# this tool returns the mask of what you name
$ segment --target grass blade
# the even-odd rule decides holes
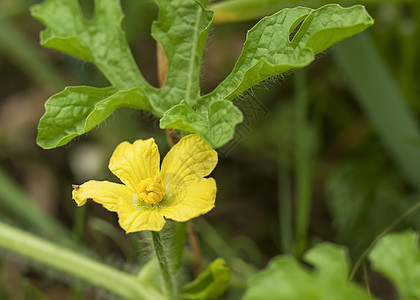
[[[7,212],[23,224],[31,228],[35,231],[40,232],[49,237],[53,237],[59,240],[70,240],[70,232],[66,230],[63,226],[38,208],[31,200],[21,189],[4,171],[0,169],[0,208]]]
[[[420,188],[420,148],[417,144],[420,140],[420,132],[413,115],[407,106],[406,101],[396,81],[386,66],[368,34],[360,34],[352,38],[343,41],[335,47],[334,52],[338,65],[348,77],[348,82],[354,94],[356,100],[368,116],[384,146],[407,182],[416,188]]]

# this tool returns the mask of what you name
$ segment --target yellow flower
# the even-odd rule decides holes
[[[73,189],[73,198],[80,207],[89,199],[103,205],[108,210],[117,212],[120,225],[127,233],[145,230],[160,231],[165,223],[164,217],[177,221],[183,222],[208,212],[214,207],[216,192],[216,184],[214,178],[203,178],[211,173],[217,163],[217,152],[213,149],[197,135],[192,134],[183,138],[171,149],[163,160],[161,168],[159,169],[160,158],[157,146],[152,138],[145,140],[137,140],[132,144],[124,142],[117,146],[110,160],[109,169],[125,184],[120,184],[107,181],[89,181]]]

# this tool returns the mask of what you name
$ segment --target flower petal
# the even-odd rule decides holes
[[[160,231],[163,227],[165,225],[165,221],[162,214],[159,212],[151,210],[144,210],[140,208],[136,207],[129,202],[121,200],[118,205],[118,209],[117,213],[119,218],[119,223],[122,228],[128,233],[141,231],[146,230]]]
[[[161,209],[161,213],[167,218],[182,222],[186,221],[206,213],[212,209],[214,205],[216,194],[216,181],[212,178],[201,178],[200,181],[192,183],[186,188],[179,188],[175,190],[171,198],[167,199],[165,206]]]
[[[109,168],[121,181],[134,190],[136,190],[137,186],[140,181],[154,176],[159,174],[159,168],[160,158],[157,146],[153,138],[145,140],[138,140],[131,144],[127,142],[124,142],[118,145],[110,159]]]
[[[73,198],[76,202],[78,206],[84,205],[88,199],[90,199],[100,204],[108,210],[113,211],[117,211],[117,206],[120,199],[125,199],[129,200],[133,199],[135,192],[128,187],[124,185],[106,181],[97,181],[91,180],[79,186],[75,186],[72,193]]]
[[[216,165],[218,160],[216,151],[211,148],[202,138],[195,134],[191,134],[181,139],[168,153],[164,159],[162,164],[161,171],[162,180],[167,188],[167,193],[169,194],[179,187],[186,187],[193,182],[200,181],[205,176],[209,175]]]

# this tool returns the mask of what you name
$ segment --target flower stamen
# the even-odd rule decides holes
[[[166,194],[166,189],[159,175],[140,181],[137,187],[137,196],[140,202],[143,202],[149,205],[154,205],[162,201]]]

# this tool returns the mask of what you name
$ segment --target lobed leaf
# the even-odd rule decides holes
[[[142,76],[133,58],[124,33],[120,26],[123,16],[119,0],[95,0],[95,13],[92,20],[86,20],[83,16],[77,0],[46,0],[41,4],[35,5],[30,9],[33,16],[47,27],[41,34],[41,44],[46,47],[55,49],[87,61],[94,63],[109,80],[113,86],[126,89],[138,86],[147,89],[151,89]]]
[[[48,99],[45,105],[46,111],[39,124],[37,142],[40,146],[46,149],[54,148],[64,145],[74,138],[87,132],[106,119],[114,110],[123,106],[141,109],[149,109],[149,104],[148,99],[143,89],[139,88],[134,88],[123,91],[119,91],[112,87],[106,88],[96,88],[85,86],[77,86],[75,87],[68,87],[63,91],[55,95]]]
[[[42,3],[31,8],[32,15],[47,27],[41,34],[41,45],[55,49],[93,63],[98,67],[111,83],[113,87],[105,88],[79,87],[70,87],[50,98],[46,103],[46,111],[39,124],[37,142],[41,147],[48,149],[61,146],[67,143],[73,138],[87,132],[104,120],[116,109],[123,106],[149,110],[156,114],[155,105],[151,106],[145,92],[151,93],[152,89],[142,76],[133,58],[120,23],[123,18],[119,0],[96,0],[94,17],[90,20],[85,20],[77,0],[47,0]]]
[[[301,7],[284,10],[262,20],[249,31],[242,53],[231,74],[210,94],[201,97],[199,83],[202,54],[209,28],[214,19],[214,13],[206,9],[207,0],[154,0],[159,8],[159,17],[152,27],[152,36],[162,45],[168,60],[168,71],[165,85],[160,89],[152,88],[143,78],[135,63],[120,25],[123,17],[119,0],[95,0],[95,12],[92,20],[85,19],[76,0],[48,0],[32,8],[32,15],[48,27],[41,33],[41,42],[44,46],[56,49],[96,64],[113,85],[108,89],[70,88],[52,97],[46,105],[47,110],[39,125],[38,143],[43,147],[50,148],[66,144],[72,137],[85,133],[107,117],[115,108],[126,106],[150,110],[155,115],[161,118],[161,128],[173,128],[199,134],[214,148],[221,147],[233,138],[235,126],[244,119],[241,113],[232,103],[225,100],[230,100],[262,80],[289,70],[306,66],[314,59],[314,55],[337,42],[370,26],[373,22],[362,6],[343,8],[337,5],[328,5],[316,10]],[[291,42],[288,37],[297,26],[301,26]],[[59,125],[52,129],[51,124]],[[59,107],[64,113],[57,112]],[[56,122],[51,119],[59,117]]]
[[[175,105],[179,104],[181,100],[191,105],[198,101],[200,94],[200,72],[203,49],[206,41],[208,30],[214,19],[214,13],[205,9],[206,1],[180,0],[154,0],[159,7],[159,16],[157,21],[152,25],[152,35],[162,46],[165,52],[168,63],[168,71],[166,81],[163,89],[159,91],[158,95],[163,112]]]
[[[244,118],[234,105],[228,105],[224,101],[233,99],[254,85],[268,78],[288,71],[295,68],[301,68],[313,61],[316,54],[345,38],[362,31],[373,24],[373,21],[362,5],[345,8],[338,5],[327,5],[316,10],[300,7],[284,10],[263,19],[248,32],[246,41],[242,52],[232,71],[223,82],[210,93],[198,98],[194,101],[186,101],[166,111],[161,120],[161,128],[176,128],[201,135],[211,146],[217,148],[222,146],[233,138],[235,126]],[[290,35],[298,26],[298,30],[291,42],[289,39]],[[222,124],[216,124],[216,120],[221,120]],[[214,101],[220,104],[213,105]]]
[[[314,10],[309,8],[300,7],[282,10],[274,15],[264,18],[249,31],[241,54],[231,73],[215,90],[205,96],[205,100],[230,100],[254,85],[272,76],[280,74],[296,68],[302,68],[314,60],[314,56],[332,45],[348,37],[358,33],[371,26],[374,22],[363,6],[358,5],[348,8],[344,8],[336,4],[330,4]],[[301,24],[294,38],[290,41],[288,36]]]
[[[419,238],[419,234],[408,230],[407,232],[398,234],[389,234],[381,238],[370,253],[369,258],[372,263],[374,269],[383,274],[396,286],[401,295],[401,299],[410,300],[420,299],[420,259]]]
[[[262,299],[276,299],[291,300],[300,299],[311,300],[362,299],[374,299],[366,292],[355,284],[348,280],[349,264],[347,258],[347,253],[346,249],[329,243],[322,243],[309,250],[305,256],[305,260],[316,268],[313,271],[299,264],[296,259],[288,255],[279,256],[271,260],[266,268],[254,277],[250,282],[244,297],[245,300]]]

